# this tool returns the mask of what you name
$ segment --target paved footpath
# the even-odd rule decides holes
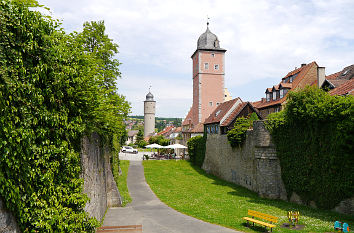
[[[161,202],[152,191],[145,180],[143,168],[141,161],[130,161],[130,165],[127,178],[128,188],[133,201],[125,207],[110,208],[105,215],[103,226],[141,225],[142,225],[143,233],[233,233],[240,232],[216,225],[208,223],[180,213]]]

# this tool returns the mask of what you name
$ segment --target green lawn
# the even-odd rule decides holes
[[[300,223],[305,225],[304,230],[295,232],[330,232],[333,228],[333,224],[335,220],[344,221],[349,223],[350,227],[354,227],[354,216],[349,216],[341,215],[331,211],[324,211],[278,200],[270,200],[261,198],[255,193],[244,188],[219,179],[214,176],[206,174],[203,170],[194,167],[187,161],[150,161],[143,161],[146,180],[159,199],[171,207],[181,212],[202,220],[246,232],[256,232],[263,231],[264,228],[257,227],[252,229],[246,227],[242,218],[247,215],[247,210],[251,209],[279,217],[277,226],[272,232],[293,232],[295,231],[279,227],[284,223],[288,221],[286,216],[288,210],[296,210],[300,211]]]
[[[120,165],[122,173],[122,174],[118,176],[118,179],[116,179],[117,185],[120,193],[123,199],[122,207],[123,206],[124,206],[132,201],[132,200],[129,193],[127,185],[127,178],[129,165],[129,161],[127,160],[120,160]]]

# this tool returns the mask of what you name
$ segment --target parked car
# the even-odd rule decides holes
[[[138,152],[138,150],[133,148],[129,146],[123,146],[121,150],[121,152],[128,153],[133,153],[137,154]]]

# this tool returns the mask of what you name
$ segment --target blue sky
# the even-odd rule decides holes
[[[107,34],[120,46],[120,52],[117,56],[121,63],[122,78],[117,81],[119,92],[126,96],[132,107],[132,115],[143,115],[143,102],[150,86],[157,102],[156,115],[160,117],[185,117],[192,103],[192,61],[190,57],[196,48],[198,38],[206,29],[207,14],[210,18],[210,30],[218,36],[221,47],[227,49],[225,61],[226,65],[225,85],[231,93],[232,97],[240,97],[245,101],[255,101],[263,97],[265,89],[276,84],[290,71],[304,63],[315,61],[326,68],[327,75],[341,70],[345,67],[354,63],[354,0],[315,0],[311,1],[277,0],[139,0],[78,0],[74,1],[62,0],[40,0],[38,1],[51,9],[51,14],[62,21],[63,26],[67,32],[80,31],[84,22],[94,20],[105,20]]]

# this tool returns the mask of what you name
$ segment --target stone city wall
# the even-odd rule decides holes
[[[86,204],[85,209],[90,215],[100,221],[103,219],[106,209],[110,207],[120,206],[122,202],[119,191],[112,175],[110,161],[110,150],[107,146],[103,146],[101,139],[98,134],[94,133],[89,137],[85,136],[82,140],[81,158],[82,168],[82,177],[84,180],[84,193],[86,193],[90,199],[88,203]]]
[[[248,130],[246,139],[242,147],[238,148],[232,148],[229,143],[226,135],[214,134],[208,134],[207,138],[205,159],[202,168],[207,172],[213,174],[223,179],[242,186],[256,192],[262,196],[269,198],[286,200],[286,193],[284,185],[281,178],[281,171],[279,161],[276,155],[275,147],[272,143],[268,131],[265,129],[263,121],[258,121],[254,123],[254,130]]]
[[[277,157],[275,145],[272,142],[270,133],[266,129],[263,121],[254,121],[253,130],[248,130],[246,139],[241,148],[232,148],[228,140],[226,135],[214,134],[208,134],[207,137],[205,159],[202,168],[207,172],[215,175],[225,180],[239,185],[256,192],[261,196],[266,198],[287,200],[287,194],[281,176],[281,170],[280,163]],[[354,214],[354,197],[341,201],[333,210],[337,212],[350,215]],[[306,205],[316,208],[316,204],[314,201],[306,202],[302,201],[300,197],[294,192],[290,196],[290,202]]]

